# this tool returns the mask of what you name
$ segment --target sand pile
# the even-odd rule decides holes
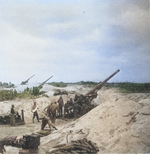
[[[146,153],[150,152],[150,138],[149,140],[150,134],[150,112],[148,112],[150,107],[150,103],[149,94],[144,100],[143,98],[138,102],[128,99],[127,96],[116,92],[113,88],[108,90],[100,90],[97,100],[101,104],[82,117],[62,127],[59,127],[58,131],[54,131],[53,133],[48,136],[41,139],[41,147],[49,151],[53,146],[61,144],[67,143],[73,140],[77,140],[82,138],[86,138],[96,143],[99,148],[99,153]]]

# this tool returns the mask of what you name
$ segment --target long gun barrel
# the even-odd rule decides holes
[[[50,79],[54,76],[52,76],[46,80],[41,84],[37,87],[40,89],[41,89],[44,84]]]
[[[85,94],[85,96],[87,96],[95,93],[100,90],[105,83],[111,78],[119,72],[120,70],[119,69],[111,75],[102,82],[100,83],[92,89],[92,90]]]
[[[29,78],[25,81],[22,81],[21,85],[23,85],[27,83],[34,75],[35,77],[35,74]]]

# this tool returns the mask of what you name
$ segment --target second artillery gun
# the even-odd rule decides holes
[[[53,77],[52,75],[51,77],[50,77],[41,84],[38,86],[38,90],[39,89],[43,88],[43,86],[47,81]]]
[[[24,81],[22,81],[21,85],[26,85],[24,84],[28,83],[29,80],[34,76],[35,76],[35,74],[31,76],[31,77]]]

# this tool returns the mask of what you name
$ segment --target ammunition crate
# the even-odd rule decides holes
[[[40,144],[40,136],[36,134],[33,134],[29,135],[24,135],[23,138],[24,142],[25,141],[23,145],[22,146],[23,149],[37,149]]]

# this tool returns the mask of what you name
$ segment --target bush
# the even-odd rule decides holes
[[[4,90],[0,91],[0,101],[9,100],[11,100],[15,98],[17,94],[16,95],[16,91],[10,90]]]
[[[39,95],[39,88],[37,87],[33,87],[32,92],[33,95],[35,96]]]
[[[67,87],[67,84],[63,82],[51,82],[50,85],[57,87]]]

